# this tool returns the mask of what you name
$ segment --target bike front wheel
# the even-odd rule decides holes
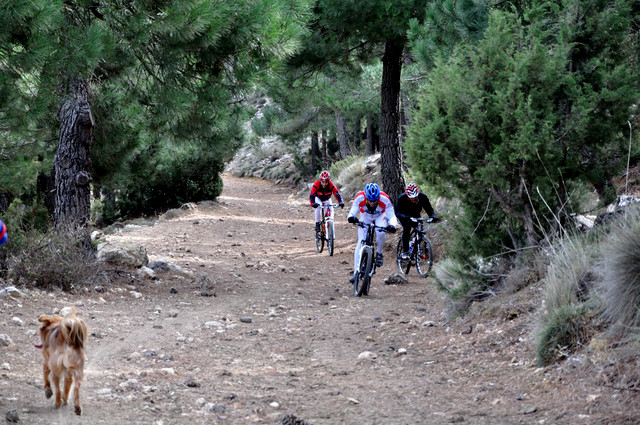
[[[433,251],[432,246],[429,240],[425,238],[420,240],[418,244],[416,252],[415,251],[416,269],[420,276],[426,278],[431,270],[433,263]]]
[[[334,250],[334,225],[333,221],[328,221],[326,226],[327,232],[327,247],[329,255],[329,256],[333,256]]]
[[[322,232],[320,231],[318,232],[316,232],[315,240],[316,244],[317,252],[320,253],[323,251],[324,245],[324,237]]]
[[[409,259],[402,259],[403,246],[402,245],[402,237],[401,237],[398,242],[397,247],[397,265],[398,269],[401,274],[407,275],[410,269],[411,265],[411,260]]]
[[[368,288],[370,281],[370,275],[371,269],[373,265],[373,257],[371,249],[364,249],[362,252],[360,262],[360,267],[356,276],[354,283],[354,296],[360,296],[368,294]]]

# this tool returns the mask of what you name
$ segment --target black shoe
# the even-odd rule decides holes
[[[404,252],[402,252],[401,257],[400,255],[402,261],[406,261],[410,259],[410,256],[408,251]]]
[[[321,223],[317,222],[315,224],[315,232],[320,232],[321,230],[320,224]]]
[[[377,252],[375,261],[376,267],[380,267],[383,265],[383,261],[384,257],[382,253],[378,253]]]

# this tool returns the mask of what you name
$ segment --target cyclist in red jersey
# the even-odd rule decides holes
[[[315,230],[316,232],[320,231],[320,223],[322,219],[321,214],[321,208],[317,208],[321,205],[326,205],[330,204],[331,196],[334,195],[338,201],[340,207],[344,208],[343,198],[338,189],[330,180],[330,176],[328,171],[321,171],[319,178],[312,186],[309,198],[310,205],[315,209]],[[333,214],[333,207],[329,207],[331,216]]]

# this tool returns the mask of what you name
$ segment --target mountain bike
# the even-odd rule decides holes
[[[411,221],[416,222],[418,226],[411,229],[409,247],[409,259],[402,259],[403,246],[402,245],[402,236],[397,244],[397,263],[398,269],[401,274],[407,275],[412,265],[415,265],[417,271],[420,276],[426,278],[431,270],[433,263],[433,250],[432,245],[426,234],[425,223],[430,223],[434,220],[431,218],[411,218]]]
[[[358,264],[356,264],[356,271],[354,278],[354,296],[368,295],[370,287],[371,279],[376,270],[375,256],[376,252],[375,245],[374,246],[376,229],[382,230],[388,232],[387,228],[378,226],[371,224],[359,222],[353,224],[367,229],[365,238],[360,247],[360,252]]]
[[[334,224],[334,218],[329,207],[336,207],[340,204],[328,204],[324,205],[322,204],[317,208],[323,208],[321,213],[322,219],[320,227],[320,231],[316,232],[316,238],[315,236],[317,252],[320,253],[323,251],[325,240],[326,242],[329,256],[333,256],[334,248],[335,231]]]

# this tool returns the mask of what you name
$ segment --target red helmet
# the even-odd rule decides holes
[[[419,194],[419,189],[415,183],[410,183],[406,186],[405,191],[406,193],[409,198],[416,198]]]
[[[320,180],[323,181],[329,181],[330,179],[330,175],[328,171],[322,171],[320,174]]]

